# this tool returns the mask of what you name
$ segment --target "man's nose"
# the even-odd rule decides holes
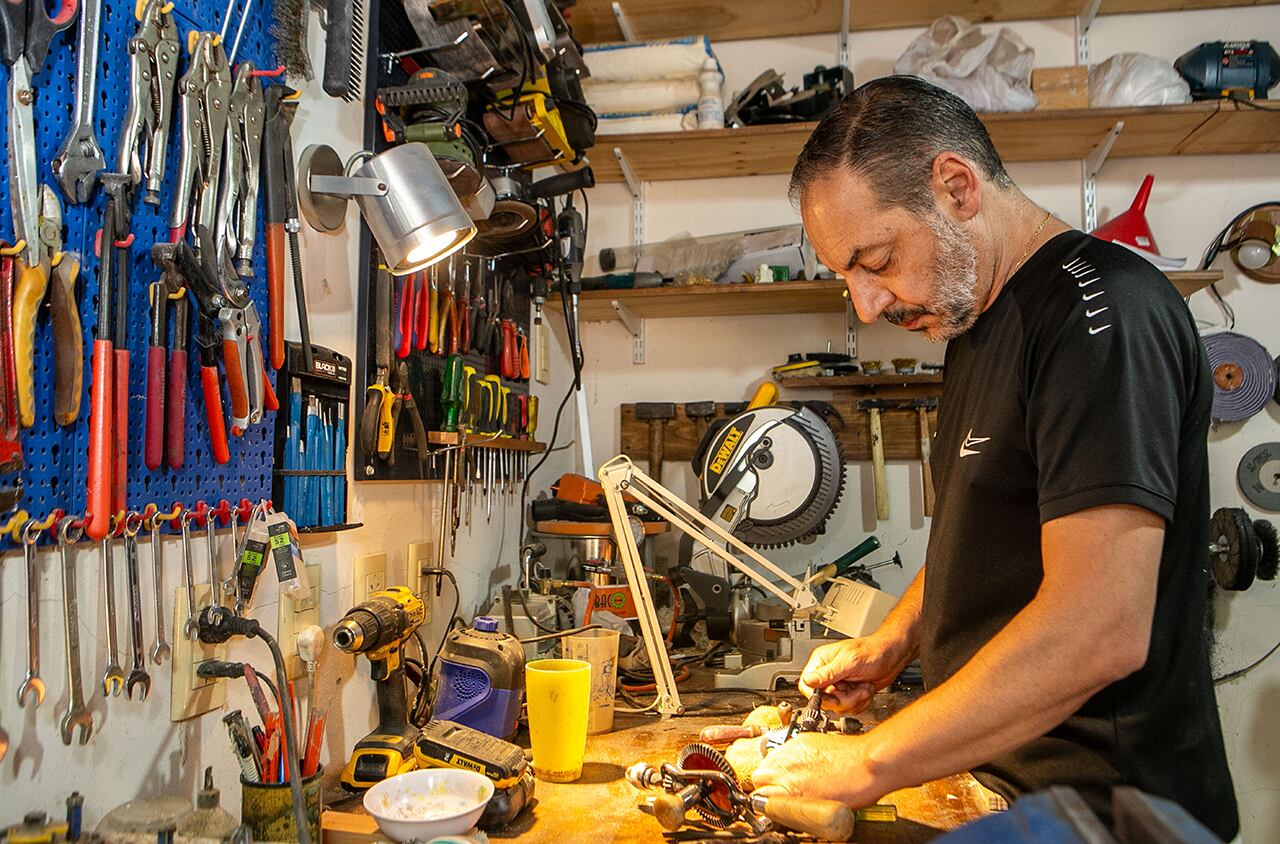
[[[876,321],[884,310],[890,306],[895,301],[895,297],[888,289],[865,280],[856,285],[846,278],[845,283],[852,304],[860,320],[865,323],[872,323]]]

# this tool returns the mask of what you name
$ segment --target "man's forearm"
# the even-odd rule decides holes
[[[899,643],[905,650],[903,656],[908,661],[915,658],[918,650],[919,638],[919,625],[921,617],[924,591],[924,577],[925,569],[923,565],[910,585],[877,630],[875,635],[881,635]]]

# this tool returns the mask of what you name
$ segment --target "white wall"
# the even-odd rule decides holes
[[[584,330],[593,447],[599,458],[619,449],[619,405],[639,401],[745,400],[787,352],[843,348],[843,318],[837,314],[783,316],[649,320],[646,325],[646,365],[631,364],[629,336],[619,322],[591,323]],[[1258,201],[1280,198],[1280,155],[1115,160],[1106,164],[1097,184],[1101,220],[1126,209],[1145,173],[1157,175],[1148,217],[1164,255],[1189,256],[1195,264],[1205,246],[1234,213]],[[1280,828],[1280,731],[1274,720],[1280,704],[1280,657],[1218,690],[1226,737],[1247,840],[1274,841]],[[771,557],[797,571],[810,559],[830,560],[873,532],[885,546],[872,560],[900,550],[907,570],[877,572],[885,588],[899,593],[922,563],[928,526],[921,512],[919,463],[900,461],[888,465],[891,520],[876,525],[869,464],[850,464],[845,494],[827,535],[812,545],[782,549]],[[796,222],[798,218],[786,199],[786,176],[649,183],[646,192],[647,240],[659,241],[683,232],[701,235]],[[1280,40],[1280,6],[1098,18],[1092,31],[1092,56],[1097,62],[1124,50],[1142,50],[1171,60],[1203,40],[1242,38]],[[1249,592],[1219,599],[1217,663],[1221,672],[1248,664],[1280,639],[1280,594],[1273,584],[1257,584]],[[825,35],[714,44],[727,75],[726,92],[736,91],[767,66],[780,70],[792,86],[816,64],[833,64],[835,37]],[[1243,506],[1234,481],[1237,460],[1254,443],[1280,439],[1280,408],[1275,405],[1245,424],[1223,426],[1211,436],[1213,506]],[[1280,353],[1280,304],[1275,290],[1237,275],[1225,257],[1217,264],[1228,272],[1222,289],[1236,309],[1238,329]],[[1079,167],[1077,162],[1010,165],[1011,175],[1032,198],[1074,226],[1081,223]],[[589,250],[630,243],[630,196],[624,185],[603,185],[593,190]],[[858,82],[889,73],[896,58],[919,30],[854,33],[851,48]],[[859,347],[862,357],[886,359],[901,355],[940,360],[943,350],[883,323],[860,328]],[[1011,25],[1037,52],[1037,67],[1074,63],[1074,35],[1070,20]],[[667,464],[666,483],[681,493],[691,494],[693,477],[688,467]],[[1218,311],[1202,292],[1190,304],[1206,329],[1219,324]],[[784,392],[784,397],[819,397],[808,390]]]
[[[0,828],[17,822],[28,809],[43,809],[60,818],[64,797],[74,789],[85,795],[85,824],[92,825],[108,810],[139,795],[180,794],[193,798],[205,765],[212,765],[225,807],[239,815],[238,771],[220,718],[232,709],[254,711],[243,682],[230,683],[228,707],[184,723],[169,723],[169,668],[149,665],[153,684],[146,702],[102,698],[98,682],[105,656],[105,624],[99,600],[97,551],[81,548],[78,563],[84,689],[94,714],[94,735],[87,747],[62,745],[57,727],[67,706],[59,567],[55,553],[41,553],[41,663],[49,693],[39,709],[19,709],[15,699],[26,661],[26,588],[21,554],[6,552],[0,572],[0,720],[12,744],[0,768]],[[349,485],[349,517],[364,529],[303,539],[306,562],[322,567],[320,619],[326,630],[352,605],[352,558],[360,553],[388,552],[388,583],[415,584],[405,577],[407,545],[414,541],[434,541],[440,500],[438,484],[370,483]],[[307,283],[312,340],[355,358],[358,216],[353,203],[342,235],[322,235],[303,226],[304,277]],[[469,528],[461,527],[450,567],[463,589],[460,613],[466,620],[487,608],[495,588],[515,577],[520,539],[518,505],[495,505],[490,523],[479,509]],[[335,780],[353,743],[377,723],[367,659],[358,661],[327,646],[320,663],[317,696],[329,709],[324,753],[327,781]],[[331,144],[344,159],[362,147],[362,109],[325,96],[317,81],[306,89],[294,127],[295,152],[314,142]],[[571,379],[562,340],[552,341],[552,384],[533,386],[544,408],[553,409]],[[183,583],[179,541],[163,540],[167,626],[173,616],[172,590]],[[261,577],[251,614],[274,633],[278,614],[274,576]],[[251,661],[274,677],[268,652],[259,642],[233,642],[228,659]],[[446,584],[424,638],[433,648],[448,621],[453,595]],[[122,651],[127,649],[127,599],[122,552],[116,570]],[[144,624],[149,639],[153,621],[150,557],[143,547]],[[552,455],[537,479],[558,477],[572,451]],[[203,539],[195,547],[196,581],[205,581]],[[312,56],[322,55],[322,29],[312,20]],[[298,337],[291,292],[286,337]],[[222,539],[222,574],[230,571],[229,541]],[[550,412],[540,418],[539,436],[550,437]],[[572,425],[561,433],[561,444],[573,437]],[[363,408],[363,396],[352,396],[352,408]]]

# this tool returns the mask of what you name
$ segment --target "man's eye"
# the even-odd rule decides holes
[[[866,272],[873,274],[879,274],[884,272],[891,263],[889,257],[887,257],[878,263],[878,265],[872,266],[863,264],[863,266]]]

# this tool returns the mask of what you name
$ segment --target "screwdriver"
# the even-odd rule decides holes
[[[441,395],[441,403],[445,414],[443,430],[447,432],[456,432],[458,428],[458,421],[462,400],[462,392],[463,360],[461,354],[451,353],[446,359],[443,373]]]
[[[462,407],[461,420],[468,431],[476,431],[478,427],[479,400],[477,384],[477,371],[475,367],[466,364],[463,368],[462,391]]]

